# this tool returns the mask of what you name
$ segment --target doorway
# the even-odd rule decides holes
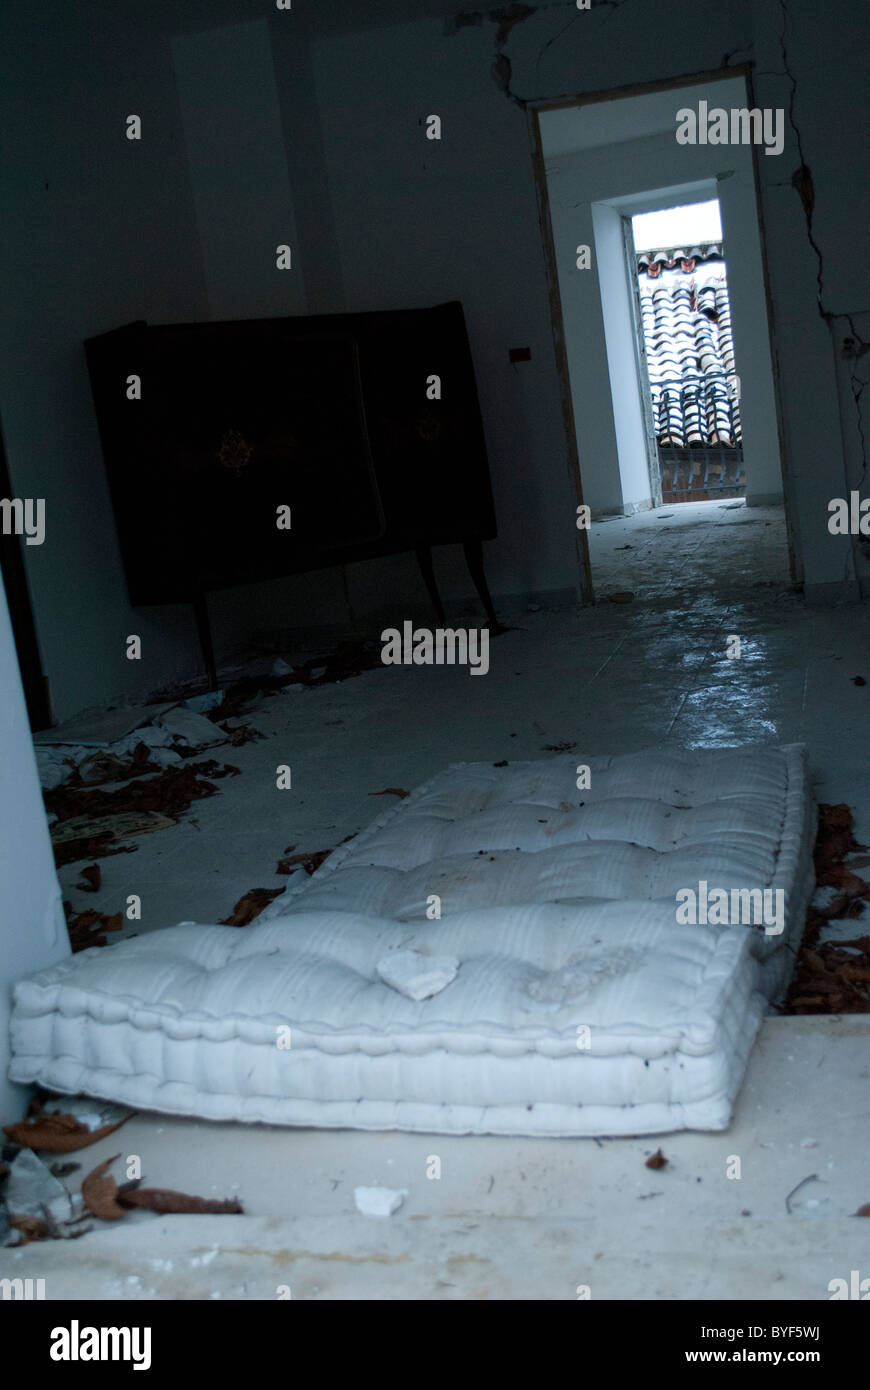
[[[578,489],[594,523],[689,503],[778,510],[783,531],[784,486],[752,145],[685,145],[676,141],[677,112],[702,100],[727,108],[751,107],[745,76],[728,72],[632,93],[614,92],[536,105],[532,117],[556,349],[562,380],[570,458],[576,461]],[[788,583],[792,547],[776,549],[789,557],[782,578]],[[670,231],[653,221],[669,215]]]
[[[663,505],[744,497],[746,489],[740,408],[740,379],[737,370],[728,287],[726,253],[718,198],[625,217],[625,231],[638,337],[641,381],[650,415],[652,493]]]

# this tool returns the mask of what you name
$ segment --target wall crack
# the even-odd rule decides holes
[[[808,241],[816,260],[817,306],[819,315],[829,328],[833,342],[836,347],[836,315],[824,306],[824,257],[814,231],[815,192],[812,173],[806,159],[800,130],[795,115],[797,80],[789,61],[786,37],[790,16],[785,0],[779,0],[782,22],[780,45],[784,74],[789,83],[788,120],[796,142],[799,164],[792,174],[790,182],[800,198],[806,224]],[[862,469],[858,487],[862,486],[868,470],[867,442],[864,427],[861,401],[865,390],[869,383],[859,377],[853,364],[849,374],[850,389],[854,403]],[[870,342],[863,340],[855,328],[852,315],[843,315],[849,326],[851,336],[844,339],[840,349],[840,358],[854,363],[870,349]]]

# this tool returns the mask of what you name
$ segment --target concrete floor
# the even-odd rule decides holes
[[[870,1018],[768,1019],[753,1055],[732,1128],[720,1135],[673,1134],[660,1141],[670,1165],[654,1173],[643,1165],[660,1140],[518,1140],[266,1129],[142,1116],[82,1156],[85,1172],[113,1152],[140,1153],[146,1184],[244,1200],[246,1216],[137,1218],[73,1241],[0,1252],[0,1274],[46,1277],[48,1298],[274,1298],[280,1284],[301,1298],[568,1298],[588,1284],[593,1298],[827,1298],[830,1279],[870,1273],[870,1226],[850,1215],[869,1198]],[[77,894],[75,865],[60,871],[65,893],[78,909],[119,910],[129,892],[142,895],[143,920],[127,929],[152,930],[183,920],[218,921],[247,889],[287,883],[273,872],[283,849],[315,850],[336,845],[383,810],[382,787],[412,787],[450,762],[547,757],[547,745],[576,742],[578,754],[620,753],[651,746],[703,747],[802,741],[808,746],[818,799],[852,805],[857,839],[870,842],[870,793],[862,764],[870,687],[855,687],[852,676],[870,677],[870,610],[861,604],[813,611],[790,588],[782,511],[695,503],[595,524],[590,541],[599,603],[592,609],[501,614],[514,628],[491,642],[489,674],[481,679],[460,668],[384,667],[330,687],[294,688],[262,702],[250,718],[267,739],[215,753],[243,770],[171,829],[140,837],[136,854],[103,859],[101,893]],[[377,1184],[409,1190],[402,1210],[382,1221],[354,1209],[353,1187]],[[275,789],[277,764],[292,766],[292,791]],[[742,1163],[741,1179],[726,1178],[726,1162],[735,1155]],[[441,1180],[426,1179],[431,1154],[442,1159]],[[725,655],[732,633],[743,640],[739,661]],[[628,604],[607,601],[613,591],[634,592]]]

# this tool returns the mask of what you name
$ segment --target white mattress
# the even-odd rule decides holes
[[[726,1127],[760,1020],[787,982],[812,883],[813,812],[801,746],[649,753],[590,759],[591,789],[576,790],[577,755],[502,767],[473,763],[449,768],[394,805],[245,929],[190,923],[83,952],[16,985],[10,1077],[168,1113],[289,1125],[553,1136],[633,1134]],[[680,926],[676,920],[676,893],[704,881],[713,887],[783,889],[787,929],[778,937],[753,926]],[[380,977],[385,957],[407,949],[455,960],[439,993],[416,1002]],[[441,896],[441,919],[425,916],[432,894]]]

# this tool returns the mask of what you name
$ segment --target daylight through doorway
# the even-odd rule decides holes
[[[656,459],[662,504],[742,497],[746,491],[740,399],[740,383],[735,360],[725,252],[718,199],[637,214],[631,218],[633,261],[647,378],[644,388],[648,392],[655,438]]]

